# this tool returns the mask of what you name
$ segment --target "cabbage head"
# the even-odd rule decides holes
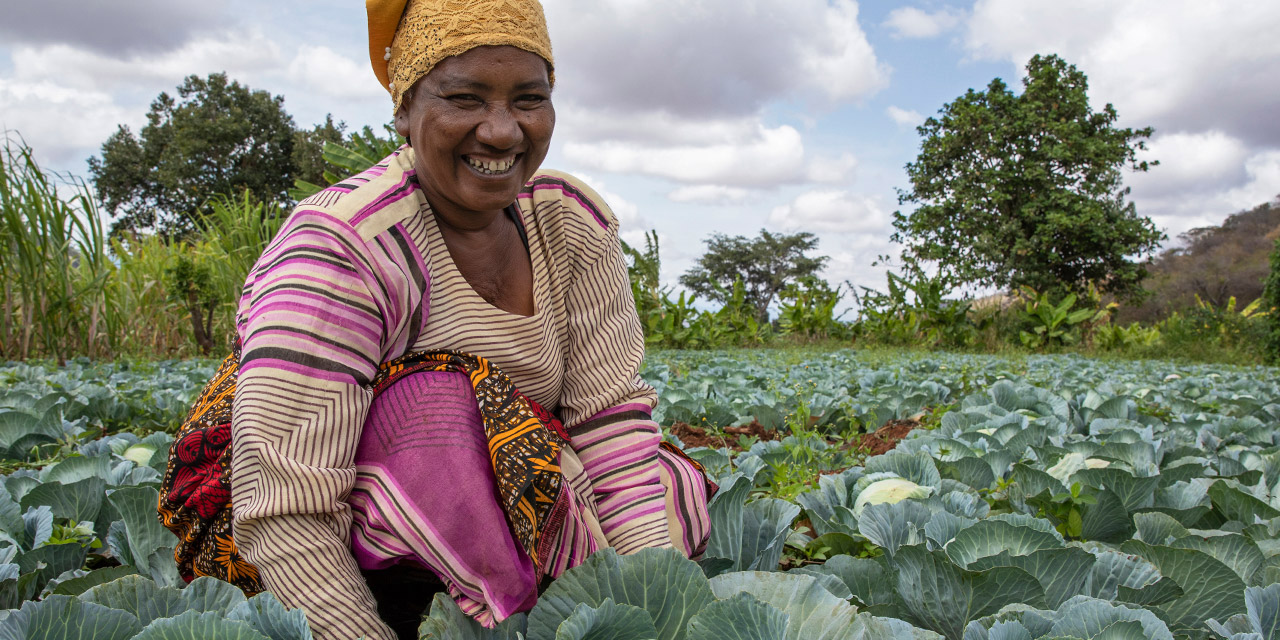
[[[854,507],[854,514],[859,516],[867,505],[887,503],[892,504],[910,498],[928,498],[932,493],[932,488],[918,485],[908,480],[898,477],[878,480],[870,484],[858,494]]]

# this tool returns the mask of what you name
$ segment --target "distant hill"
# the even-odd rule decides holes
[[[1153,294],[1140,306],[1122,308],[1116,319],[1121,322],[1139,321],[1150,322],[1162,319],[1174,311],[1194,306],[1196,297],[1220,307],[1234,295],[1240,308],[1259,297],[1263,291],[1263,281],[1268,272],[1268,258],[1280,233],[1280,199],[1273,202],[1231,215],[1219,226],[1195,228],[1179,236],[1180,244],[1161,253],[1150,268],[1151,275],[1143,284]]]

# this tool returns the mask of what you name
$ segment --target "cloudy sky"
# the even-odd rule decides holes
[[[1151,216],[1171,237],[1280,196],[1280,3],[1273,0],[979,0],[975,2],[863,0],[544,0],[557,62],[557,130],[546,166],[577,173],[600,191],[623,221],[624,238],[637,241],[645,229],[656,229],[661,239],[665,281],[673,282],[700,254],[710,233],[753,235],[760,229],[818,233],[821,252],[832,257],[827,278],[883,288],[883,276],[870,265],[878,254],[896,252],[888,240],[897,192],[920,145],[914,126],[969,88],[982,88],[996,76],[1017,87],[1026,61],[1035,53],[1057,53],[1089,75],[1092,104],[1114,103],[1124,126],[1155,126],[1148,157],[1162,163],[1149,173],[1126,178],[1141,214]],[[280,95],[298,125],[312,125],[329,114],[355,128],[389,122],[390,102],[368,67],[363,3],[353,0],[116,0],[41,0],[0,21],[0,126],[21,132],[47,167],[86,174],[86,162],[120,123],[139,129],[151,100],[189,75],[223,71],[244,84]]]

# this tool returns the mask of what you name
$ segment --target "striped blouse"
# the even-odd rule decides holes
[[[526,318],[494,307],[472,290],[453,263],[413,172],[413,149],[404,147],[374,167],[301,202],[251,271],[240,302],[236,328],[244,346],[234,405],[232,481],[235,537],[243,555],[259,568],[266,586],[289,607],[303,607],[318,640],[395,637],[381,621],[349,549],[351,514],[345,500],[355,481],[354,454],[371,401],[368,385],[380,363],[418,349],[457,349],[483,355],[503,369],[522,392],[558,414],[573,435],[573,447],[593,485],[601,527],[610,544],[623,553],[671,544],[657,462],[660,429],[648,418],[657,396],[637,375],[643,356],[643,341],[618,240],[618,222],[596,192],[569,175],[543,170],[524,187],[515,204],[526,232],[534,279],[535,314]]]

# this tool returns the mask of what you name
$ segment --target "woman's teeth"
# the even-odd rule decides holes
[[[465,157],[467,163],[480,172],[486,174],[499,174],[507,172],[514,164],[516,158],[514,156],[505,159],[490,161],[485,161],[470,157]]]

